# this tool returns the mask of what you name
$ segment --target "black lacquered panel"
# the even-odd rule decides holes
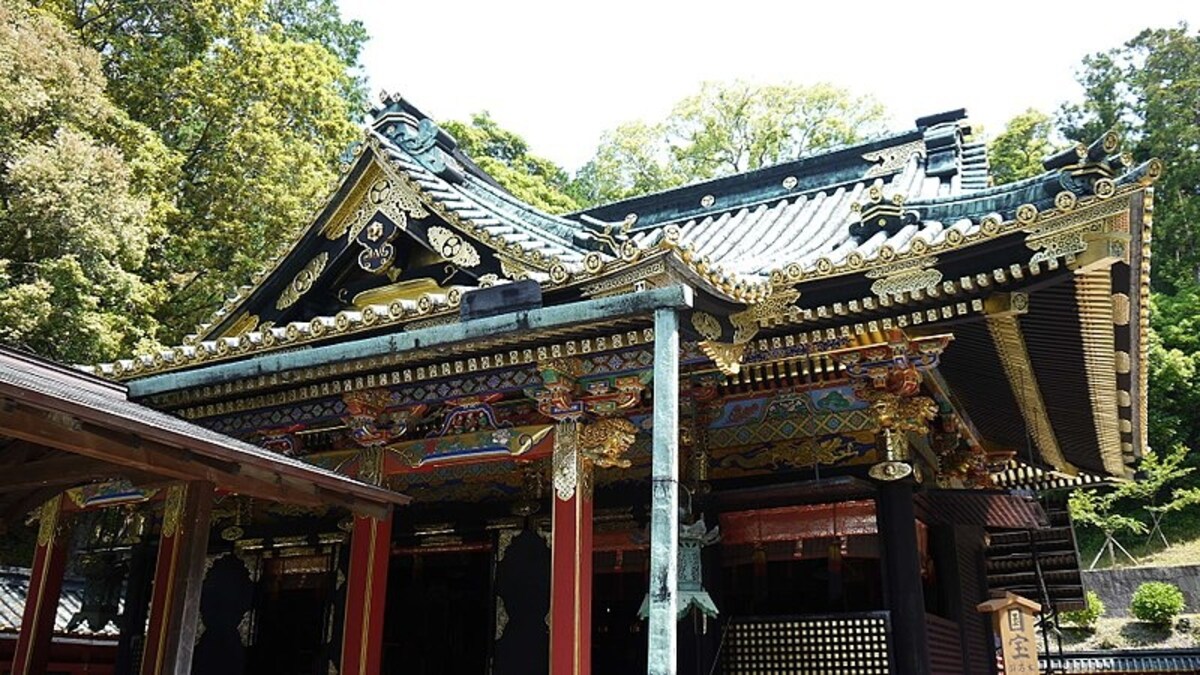
[[[764,674],[825,675],[842,674],[865,675],[885,675],[890,672],[889,617],[885,611],[861,614],[784,617],[765,617],[735,620],[730,624],[723,649],[723,672],[727,675],[757,675]]]

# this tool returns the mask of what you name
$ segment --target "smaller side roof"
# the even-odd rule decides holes
[[[65,452],[82,455],[112,464],[115,469],[128,468],[174,480],[210,480],[220,489],[275,501],[307,505],[330,504],[377,516],[394,506],[410,502],[409,497],[260,448],[128,400],[126,387],[20,352],[0,347],[0,434]]]

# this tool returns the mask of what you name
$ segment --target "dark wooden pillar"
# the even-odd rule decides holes
[[[591,605],[593,550],[593,515],[590,462],[583,457],[579,449],[579,423],[574,421],[560,421],[556,428],[552,463],[554,492],[552,518],[550,632],[551,675],[588,675],[591,671]]]
[[[214,486],[210,483],[197,481],[168,487],[155,569],[149,616],[149,624],[143,650],[141,675],[185,675],[190,672],[197,630]]]
[[[899,675],[925,675],[930,672],[924,596],[921,576],[912,483],[907,479],[880,483],[876,497],[878,530],[881,537],[883,572],[888,608],[891,617],[892,645],[895,662],[895,672]]]
[[[31,675],[45,672],[47,665],[67,555],[69,536],[61,521],[62,496],[58,495],[46,502],[41,508],[39,530],[31,571],[29,587],[11,669],[12,675]]]
[[[353,531],[351,535],[341,653],[341,667],[339,672],[343,675],[375,675],[381,672],[384,614],[392,525],[392,517],[390,513],[386,518],[380,519],[364,516],[355,517]]]
[[[549,671],[549,638],[546,618],[549,614],[551,554],[547,542],[530,526],[516,533],[512,531],[502,532],[495,550],[495,586],[497,611],[493,671],[494,675],[547,675]]]
[[[145,628],[151,592],[156,548],[152,541],[141,541],[132,547],[121,621],[115,669],[116,675],[131,675],[138,672],[139,656],[142,652],[145,636]]]

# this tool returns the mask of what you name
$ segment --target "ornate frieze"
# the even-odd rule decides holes
[[[580,356],[622,350],[651,343],[653,339],[653,328],[504,351],[395,370],[388,368],[417,354],[395,354],[365,361],[342,361],[296,371],[287,380],[288,388],[274,393],[256,396],[243,396],[259,389],[276,388],[286,383],[279,375],[257,376],[222,385],[177,392],[155,401],[157,405],[171,406],[224,396],[239,397],[233,400],[194,406],[178,411],[183,417],[194,419],[341,395],[347,392],[386,386],[409,385],[439,378],[463,377],[478,372],[494,370],[508,370],[537,363],[546,359],[568,356]],[[324,380],[307,386],[301,383]]]

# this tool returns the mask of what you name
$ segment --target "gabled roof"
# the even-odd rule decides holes
[[[971,135],[962,110],[921,118],[914,129],[774,166],[560,216],[547,215],[511,196],[462,154],[451,137],[402,98],[386,97],[326,206],[251,287],[245,287],[182,347],[99,366],[102,375],[129,378],[242,358],[246,354],[411,330],[463,320],[462,295],[475,289],[523,280],[536,281],[547,307],[679,282],[696,289],[696,303],[683,322],[685,334],[726,372],[735,372],[753,339],[758,353],[769,354],[799,329],[803,341],[825,342],[948,321],[960,323],[955,351],[966,356],[946,362],[945,377],[985,432],[1009,448],[1035,437],[1041,457],[1024,460],[1070,473],[1079,469],[1120,476],[1143,442],[1150,202],[1147,187],[1163,170],[1158,160],[1135,165],[1114,133],[1046,159],[1040,176],[1004,186],[988,186],[986,151]]]
[[[612,275],[637,262],[665,254],[682,272],[724,300],[745,302],[767,297],[772,273],[835,266],[857,249],[862,256],[880,248],[877,238],[858,246],[846,228],[857,217],[852,207],[876,184],[914,198],[961,194],[986,183],[986,156],[980,144],[966,141],[962,110],[922,119],[915,130],[766,168],[562,216],[545,214],[507,193],[456,148],[454,141],[403,99],[387,98],[335,189],[307,228],[247,286],[243,286],[178,348],[99,366],[99,373],[121,377],[186,366],[258,349],[280,347],[293,342],[456,314],[462,291],[512,279],[531,278],[553,290]],[[474,283],[431,289],[417,300],[370,307],[342,307],[313,314],[272,312],[270,307],[301,274],[324,275],[338,251],[317,252],[331,232],[345,233],[338,224],[371,187],[362,183],[382,178],[409,187],[405,201],[417,210],[407,216],[440,220],[491,254],[497,264],[469,271]],[[415,243],[436,248],[427,233]],[[933,222],[924,231],[932,236],[943,227]],[[353,252],[352,241],[340,247]]]

